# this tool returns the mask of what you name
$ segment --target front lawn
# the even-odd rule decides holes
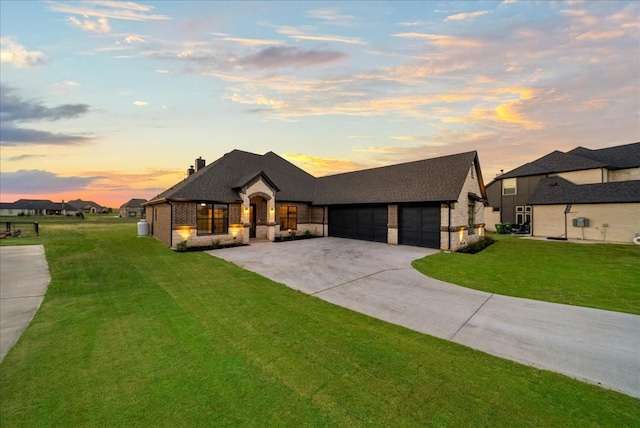
[[[640,314],[640,247],[631,245],[591,244],[535,240],[507,235],[491,235],[497,242],[477,254],[441,253],[414,261],[413,266],[425,275],[466,287],[498,294],[636,314]]]
[[[640,418],[640,400],[556,374],[515,363],[361,315],[298,292],[204,253],[175,253],[151,237],[137,238],[135,224],[81,222],[44,228],[42,238],[53,279],[42,306],[29,328],[0,365],[0,426],[407,426],[634,426]]]

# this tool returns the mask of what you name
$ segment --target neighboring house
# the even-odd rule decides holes
[[[488,229],[493,231],[495,223],[530,224],[533,236],[624,242],[631,242],[640,231],[640,142],[595,150],[579,147],[568,152],[556,151],[499,176],[487,186],[488,208],[485,214]]]
[[[53,202],[49,200],[21,199],[12,203],[2,203],[0,206],[0,215],[8,216],[29,215],[29,216],[36,215],[48,215],[47,209]]]
[[[126,203],[120,206],[119,211],[119,217],[126,218],[144,218],[145,214],[145,209],[143,205],[148,200],[144,199],[131,199]]]
[[[98,214],[108,213],[108,208],[100,205],[92,201],[85,201],[78,199],[67,202],[74,207],[79,211],[83,213],[93,214],[100,213]]]
[[[64,202],[58,203],[52,203],[48,205],[45,209],[45,215],[53,215],[72,216],[78,214],[80,211],[70,204]]]
[[[214,241],[248,243],[252,237],[273,240],[280,236],[309,233],[319,236],[330,236],[454,250],[478,240],[484,233],[484,202],[486,196],[477,154],[472,152],[317,178],[309,174],[272,152],[261,155],[235,150],[206,166],[203,159],[196,160],[197,171],[190,167],[188,177],[145,204],[151,233],[172,248],[184,240],[189,245],[211,245]]]

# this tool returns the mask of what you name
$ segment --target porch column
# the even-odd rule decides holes
[[[272,242],[275,241],[275,225],[276,227],[275,218],[275,196],[267,200],[267,239]]]

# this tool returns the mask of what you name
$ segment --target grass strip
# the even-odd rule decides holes
[[[640,314],[640,247],[631,245],[601,244],[589,244],[528,239],[512,236],[491,234],[497,242],[476,254],[448,253],[442,252],[413,262],[413,266],[427,276],[473,289],[511,296],[636,314]]]

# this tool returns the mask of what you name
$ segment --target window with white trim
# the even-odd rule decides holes
[[[505,195],[516,195],[517,193],[517,179],[515,178],[508,178],[502,180],[502,194]]]

